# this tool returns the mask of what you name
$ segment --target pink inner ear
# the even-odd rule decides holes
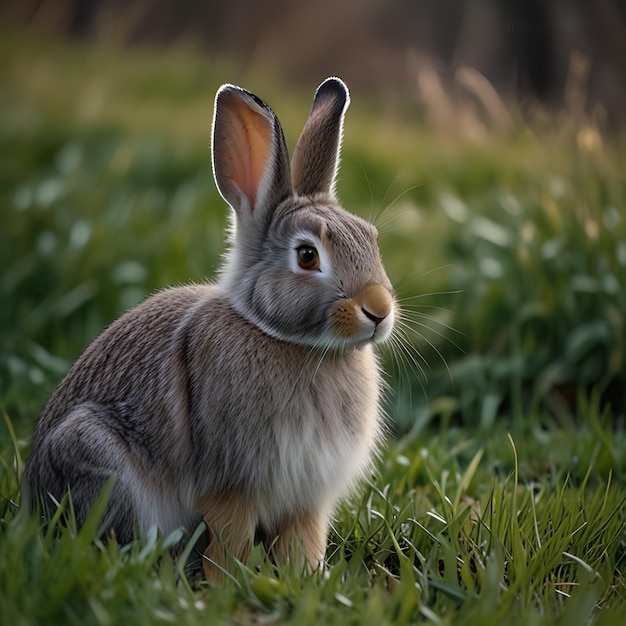
[[[250,108],[248,104],[234,96],[229,104],[229,117],[227,127],[228,136],[225,140],[225,144],[229,146],[229,151],[228,161],[230,165],[230,173],[229,178],[233,186],[243,192],[248,199],[251,209],[254,210],[261,181],[270,157],[272,141],[272,129],[270,121],[261,114]]]

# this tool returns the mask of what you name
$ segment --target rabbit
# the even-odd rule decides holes
[[[383,267],[375,226],[340,207],[334,189],[349,93],[341,79],[329,78],[320,85],[290,163],[282,128],[273,110],[254,94],[228,83],[217,91],[212,132],[212,165],[218,191],[233,211],[226,251],[217,281],[166,288],[112,322],[83,352],[47,403],[38,422],[23,479],[24,492],[51,513],[70,488],[77,524],[82,524],[106,482],[115,477],[102,523],[123,544],[155,525],[166,534],[183,527],[191,534],[202,519],[208,530],[202,558],[205,578],[215,579],[233,567],[233,556],[243,563],[257,540],[263,542],[274,560],[313,571],[322,566],[334,507],[372,466],[383,437],[382,374],[373,346],[390,337],[398,311],[393,289]]]

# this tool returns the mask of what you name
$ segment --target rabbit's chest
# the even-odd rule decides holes
[[[271,436],[272,445],[267,445],[268,456],[263,464],[264,470],[259,489],[262,504],[272,511],[323,507],[341,497],[368,468],[380,434],[377,380],[362,381],[355,389],[354,381],[344,381],[345,390],[336,378],[332,388],[323,385],[296,396],[273,426]]]
[[[286,365],[279,369],[262,360],[264,350],[249,351],[245,369],[234,359],[224,359],[210,374],[211,384],[196,387],[203,390],[198,396],[191,435],[197,460],[193,470],[193,497],[238,490],[258,511],[259,519],[268,525],[290,511],[332,506],[369,467],[373,451],[380,440],[379,399],[379,375],[375,357],[369,348],[337,359],[311,357],[309,348],[296,353],[295,347],[278,345],[288,353],[276,356],[272,360]],[[255,335],[251,346],[267,338]]]

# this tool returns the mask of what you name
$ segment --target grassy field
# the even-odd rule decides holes
[[[81,530],[53,525],[43,532],[41,522],[20,510],[19,479],[39,410],[80,350],[116,316],[162,286],[210,277],[219,265],[227,212],[211,178],[209,147],[213,95],[221,82],[236,82],[262,96],[277,110],[292,148],[308,112],[312,92],[290,91],[263,74],[204,59],[183,47],[160,53],[70,45],[27,34],[3,32],[0,37],[0,444],[0,624],[249,624],[562,624],[626,624],[626,153],[624,140],[569,112],[516,123],[496,135],[484,129],[480,141],[430,131],[418,106],[391,107],[352,90],[338,191],[346,207],[378,223],[385,262],[405,312],[398,345],[383,352],[391,389],[387,403],[390,437],[374,476],[338,511],[327,551],[327,569],[312,575],[273,566],[259,548],[220,589],[187,579],[167,551],[176,537],[147,536],[124,548],[95,540],[98,512]]]

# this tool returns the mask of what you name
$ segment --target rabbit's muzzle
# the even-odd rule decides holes
[[[343,299],[337,303],[331,313],[330,329],[333,334],[340,340],[355,344],[382,341],[388,337],[391,332],[394,321],[394,298],[387,288],[377,283],[370,283],[351,298]]]

